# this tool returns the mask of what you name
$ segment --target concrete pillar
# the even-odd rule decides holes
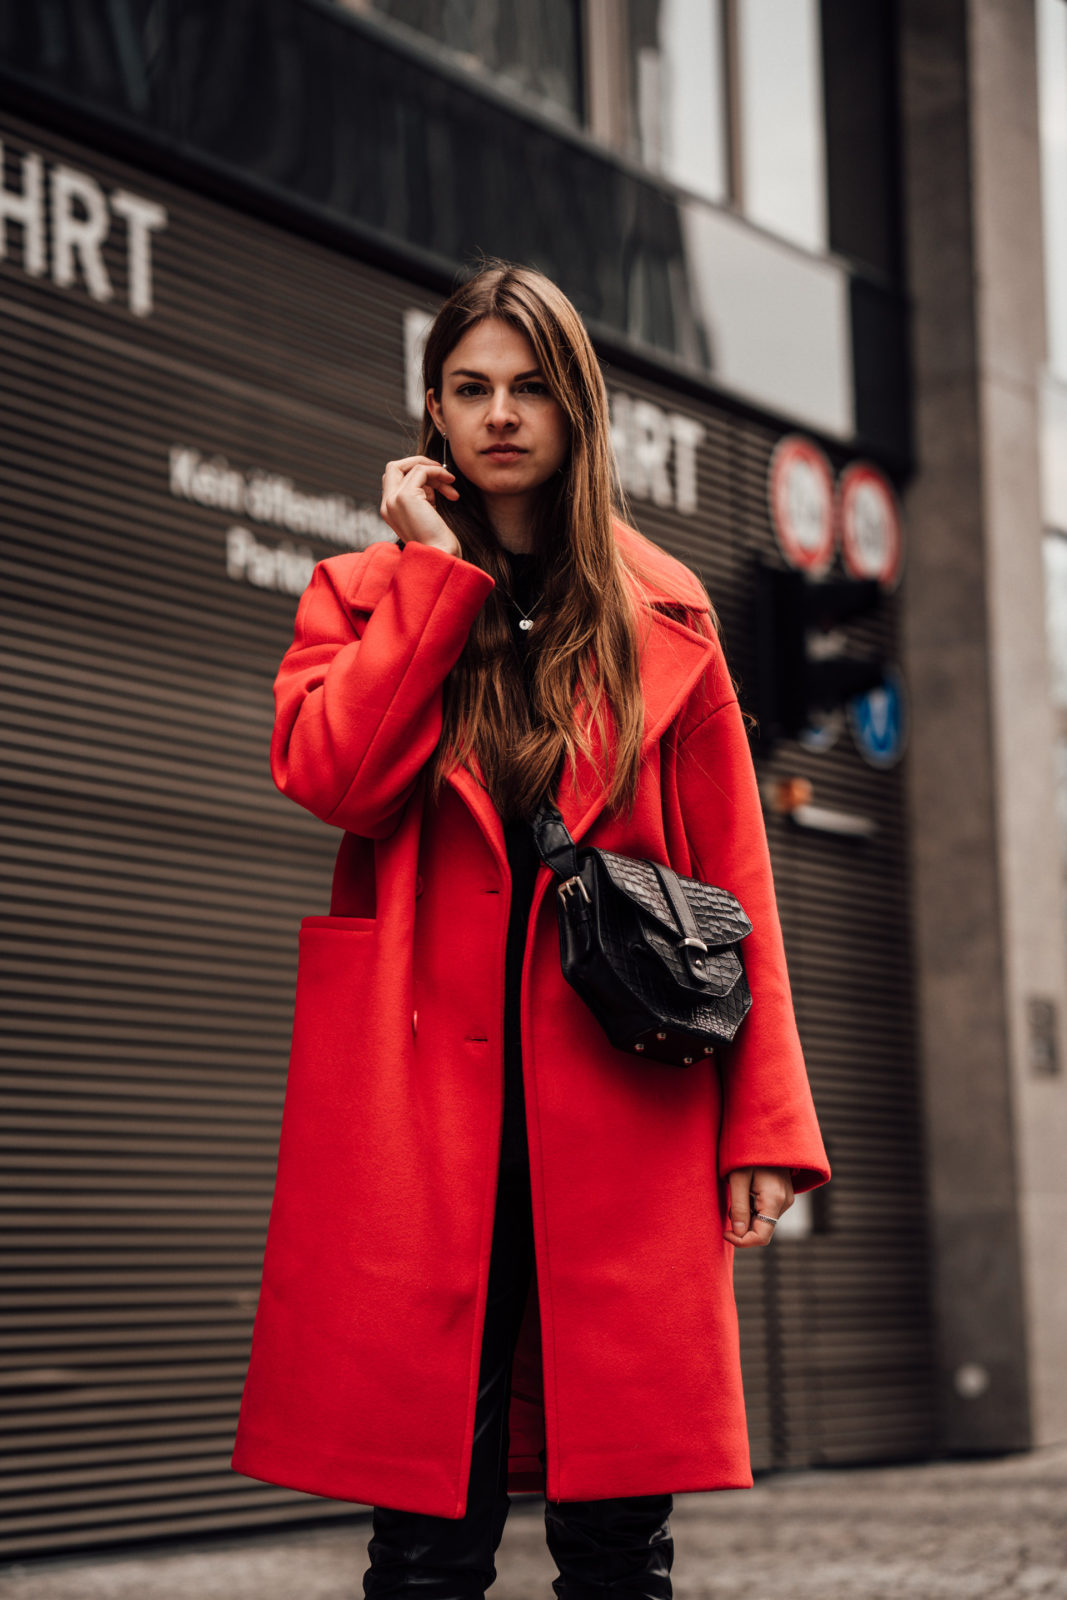
[[[952,1451],[1003,1450],[1067,1437],[1067,1382],[1060,1353],[1067,1343],[1067,1082],[1036,1055],[1030,1025],[1053,1003],[1062,1064],[1065,950],[1053,768],[1054,729],[1044,628],[1038,402],[1044,342],[1033,6],[1013,0],[902,0],[900,15],[905,208],[914,327],[918,472],[907,497],[909,543],[904,650],[914,718],[908,790],[914,843],[913,880],[943,1446]]]

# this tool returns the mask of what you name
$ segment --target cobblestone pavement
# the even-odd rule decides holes
[[[678,1496],[673,1521],[676,1542],[675,1591],[678,1600],[993,1600],[1067,1600],[1067,1451],[1067,1446],[992,1460],[878,1468],[812,1470],[766,1476],[753,1490]],[[365,1522],[187,1548],[0,1568],[2,1600],[359,1600],[367,1527]],[[540,1505],[516,1500],[499,1554],[494,1600],[552,1600],[553,1568],[545,1551]]]

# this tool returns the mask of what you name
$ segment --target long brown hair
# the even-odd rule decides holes
[[[497,582],[471,627],[463,652],[444,683],[442,736],[432,766],[431,795],[437,799],[448,770],[476,758],[486,787],[503,818],[529,817],[544,794],[553,792],[562,758],[574,763],[577,752],[607,751],[607,708],[615,731],[615,756],[607,804],[611,809],[632,808],[637,793],[644,712],[638,657],[639,567],[622,556],[611,523],[626,513],[614,470],[604,381],[589,336],[573,304],[553,282],[538,271],[493,258],[444,302],[428,333],[423,362],[423,385],[440,397],[444,362],[467,331],[486,318],[498,318],[529,338],[546,385],[569,419],[571,444],[565,464],[542,488],[535,513],[536,589],[544,595],[528,637],[534,664],[528,699],[506,609],[510,570],[488,517],[481,491],[451,462],[460,499],[454,504],[439,496],[436,507],[459,541],[464,559],[486,570]],[[421,426],[419,452],[440,458],[440,437],[427,408]]]

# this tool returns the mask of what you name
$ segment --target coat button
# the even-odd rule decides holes
[[[417,1035],[417,1009],[413,1011],[412,1018],[412,1028],[413,1036]]]

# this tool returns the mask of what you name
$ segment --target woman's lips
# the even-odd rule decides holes
[[[518,456],[527,452],[522,447],[512,446],[504,446],[500,447],[492,447],[483,452],[492,458],[513,459]]]

